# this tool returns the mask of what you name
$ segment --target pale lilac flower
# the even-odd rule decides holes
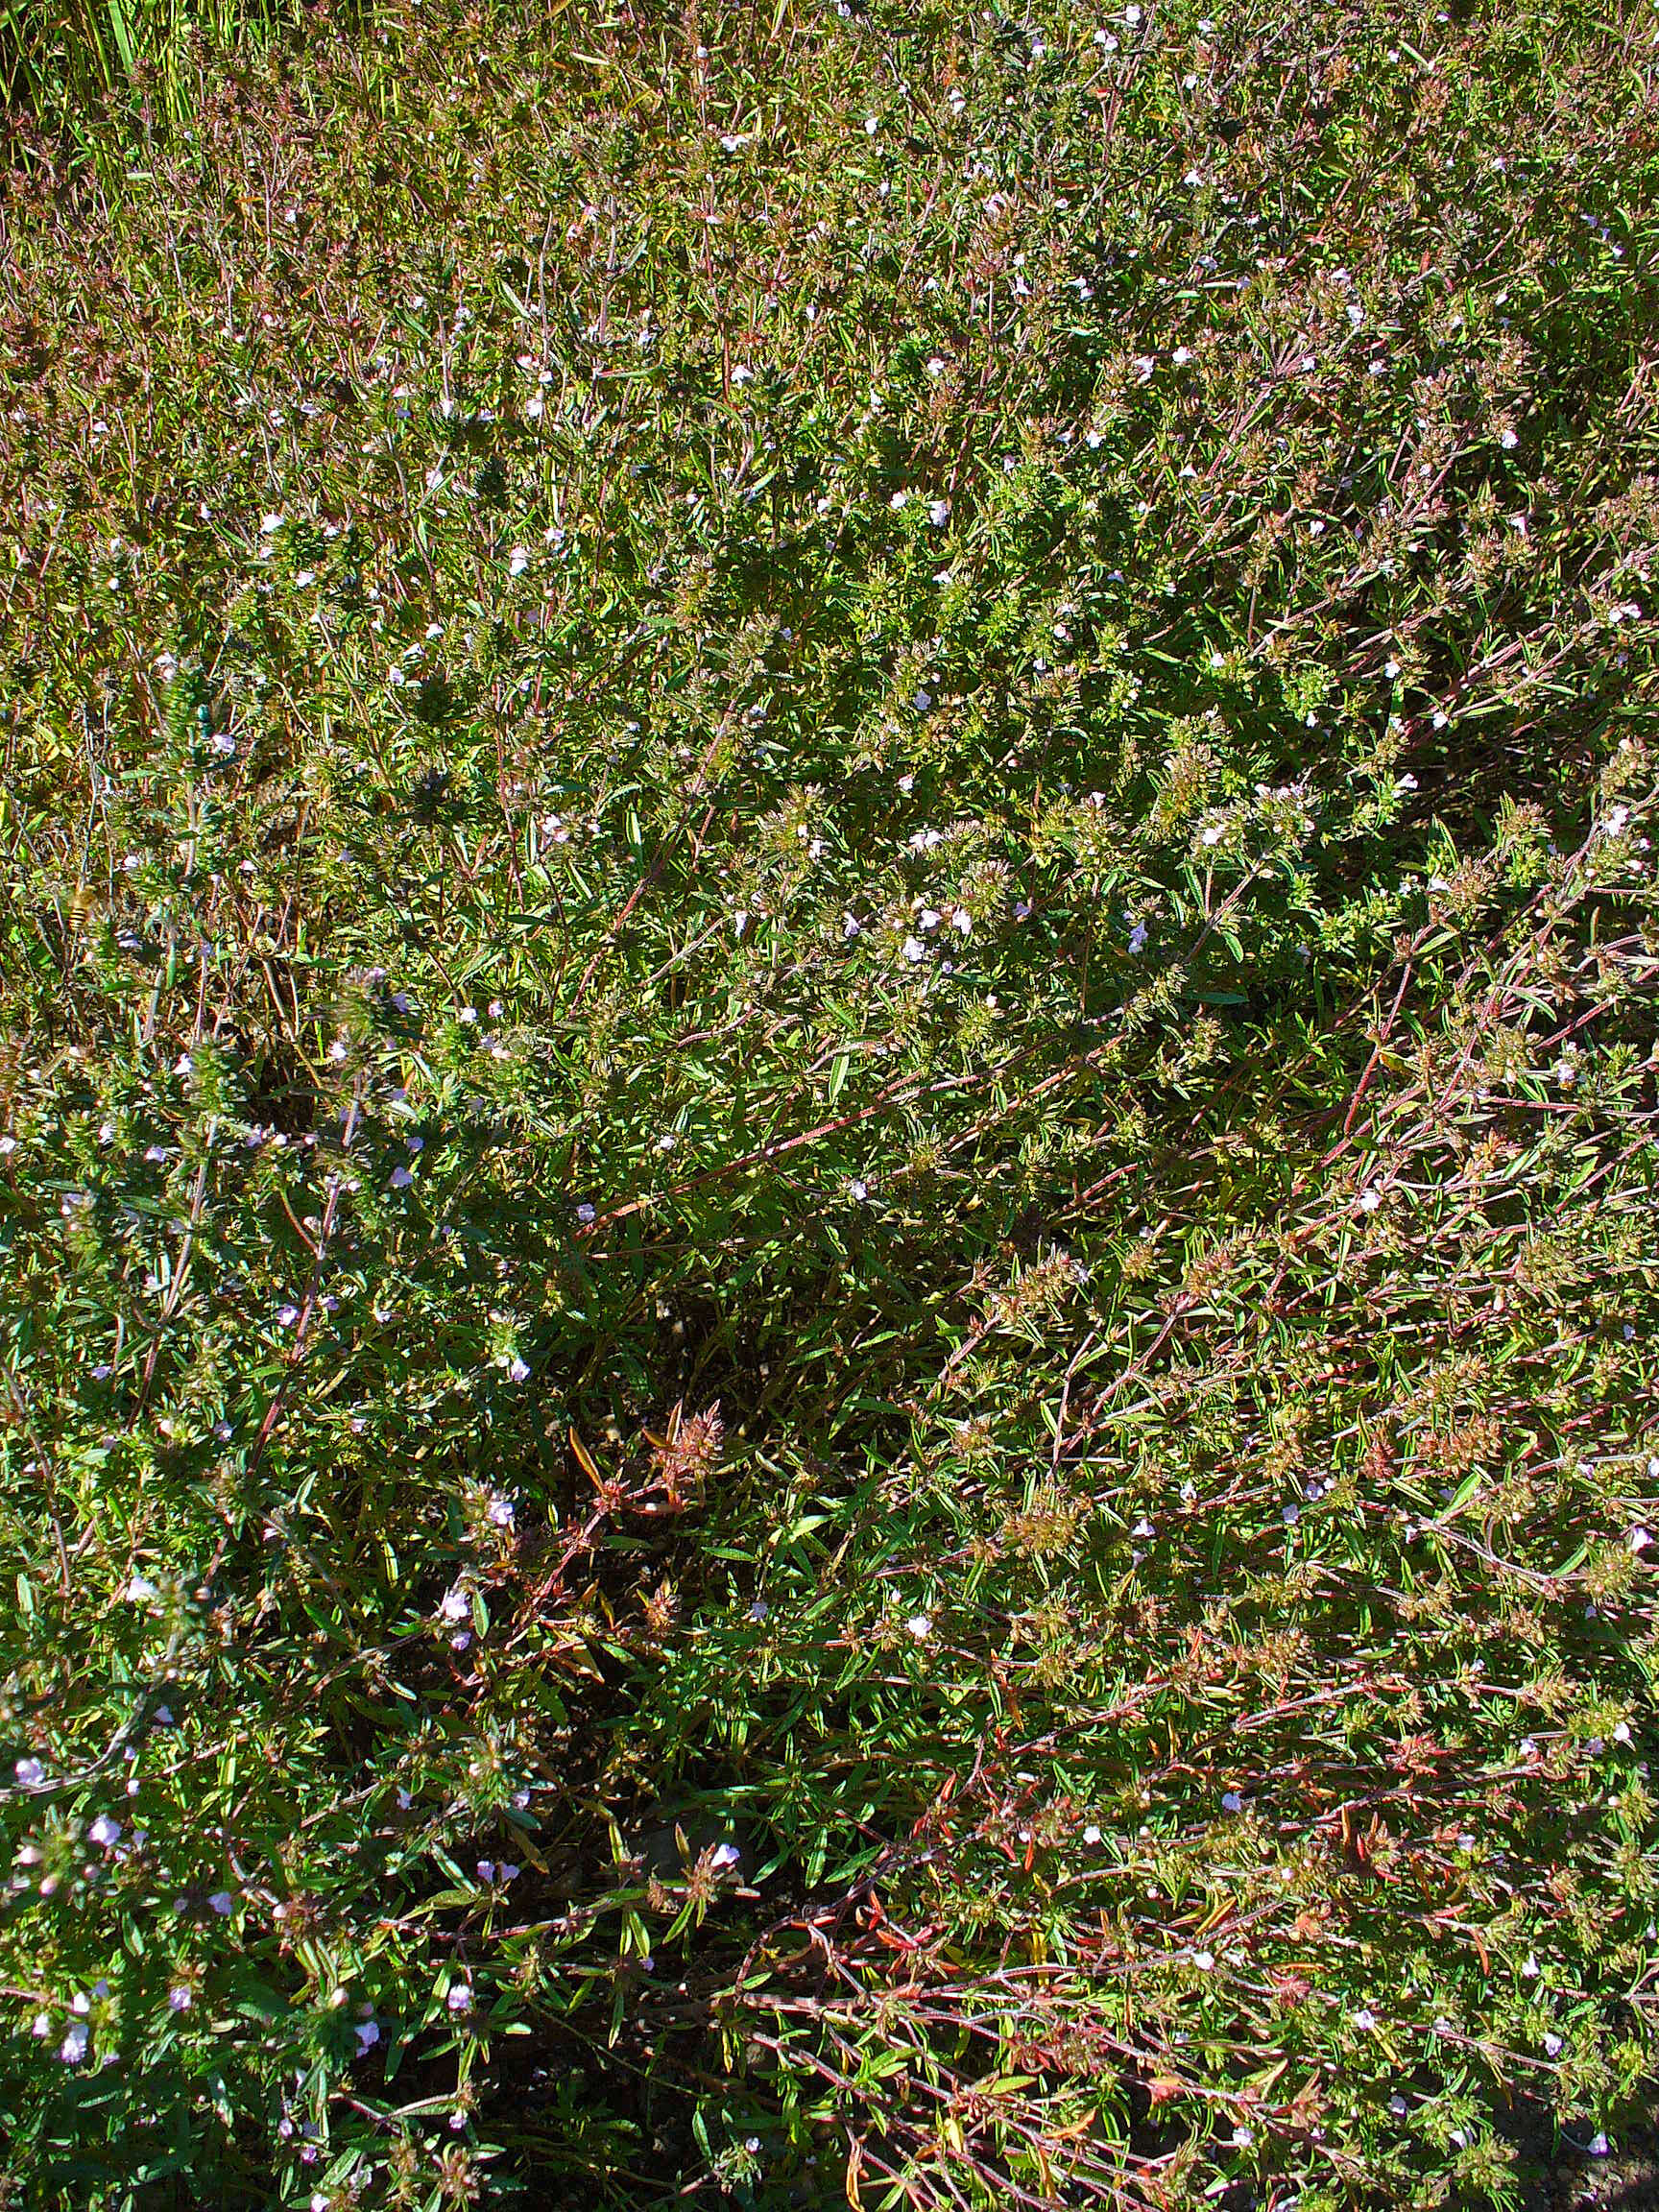
[[[1241,1813],[1243,1800],[1240,1793],[1236,1790],[1229,1790],[1223,1793],[1222,1802],[1224,1811],[1230,1814]]]
[[[189,2008],[192,2003],[192,1992],[186,1984],[179,1984],[170,1988],[168,1998],[169,2008],[176,2012],[181,2012]]]
[[[906,962],[913,965],[925,958],[926,948],[914,935],[907,937],[902,948],[902,956]]]
[[[730,1841],[724,1841],[714,1848],[710,1856],[710,1867],[717,1871],[725,1870],[737,1864],[741,1857],[740,1847]]]
[[[469,1593],[458,1582],[445,1593],[440,1603],[439,1618],[448,1624],[456,1624],[469,1618],[471,1607]]]
[[[65,2065],[79,2065],[85,2056],[89,2042],[89,2029],[84,2021],[76,2018],[69,2023],[60,2047],[59,2056]]]
[[[506,1370],[509,1380],[515,1382],[521,1382],[528,1379],[531,1371],[528,1364],[521,1356],[515,1355],[508,1363]]]
[[[576,1208],[577,1218],[585,1226],[590,1225],[597,1219],[596,1209],[591,1202],[582,1201]]]
[[[399,1165],[393,1171],[390,1181],[390,1186],[393,1190],[401,1190],[409,1189],[415,1181],[414,1175],[406,1166]]]
[[[38,1789],[45,1781],[45,1771],[42,1764],[37,1758],[26,1757],[17,1761],[14,1766],[14,1772],[18,1785],[27,1790]]]
[[[515,1525],[516,1507],[513,1500],[503,1495],[495,1495],[491,1498],[488,1507],[488,1518],[493,1525],[510,1530]]]
[[[230,1892],[220,1890],[211,1894],[207,1901],[212,1911],[219,1916],[228,1916],[233,1911],[234,1901]]]
[[[87,1832],[89,1839],[103,1848],[111,1848],[119,1841],[122,1832],[121,1825],[106,1815],[100,1815],[91,1823]]]
[[[446,2008],[453,2013],[460,2014],[471,2010],[473,1999],[470,1984],[465,1980],[457,1980],[450,1984],[445,1997]]]
[[[516,577],[523,573],[529,565],[529,555],[527,549],[521,546],[515,546],[511,552],[509,562],[510,574]]]
[[[918,1612],[907,1619],[904,1623],[907,1633],[915,1640],[919,1642],[925,1641],[929,1636],[932,1626],[930,1616],[924,1612]]]

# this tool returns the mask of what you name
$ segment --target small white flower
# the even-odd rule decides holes
[[[457,1980],[450,1984],[445,1997],[446,2008],[453,2013],[463,2013],[471,2009],[473,2001],[470,1984],[464,1980]]]
[[[1102,1839],[1102,1831],[1097,1823],[1090,1822],[1082,1830],[1082,1840],[1089,1845],[1098,1845]]]
[[[1214,1954],[1207,1950],[1201,1950],[1192,1954],[1191,1962],[1198,1971],[1207,1973],[1213,1970],[1214,1963]]]
[[[440,1603],[439,1614],[441,1620],[449,1624],[457,1624],[469,1618],[471,1608],[469,1595],[462,1585],[458,1583],[445,1592]]]
[[[908,963],[913,965],[921,961],[926,956],[926,948],[919,939],[912,935],[905,939],[902,949],[902,957]]]
[[[1642,1525],[1631,1529],[1627,1538],[1627,1548],[1633,1553],[1639,1553],[1651,1546],[1652,1538],[1648,1529]]]
[[[864,118],[864,128],[867,134],[873,137],[878,132],[879,128],[879,119],[873,113]]]
[[[1501,435],[1500,443],[1503,449],[1512,450],[1517,446],[1519,442],[1517,433],[1511,428],[1506,427]]]
[[[1541,1969],[1535,1954],[1529,1953],[1520,1968],[1523,1978],[1530,1980],[1539,1978]]]
[[[107,1815],[100,1815],[90,1824],[87,1833],[90,1840],[106,1849],[111,1848],[119,1841],[122,1832],[121,1825]]]
[[[78,2019],[69,2023],[60,2047],[59,2056],[61,2061],[68,2065],[78,2065],[85,2056],[89,2041],[89,2031],[85,2022]]]
[[[125,1596],[128,1600],[133,1602],[145,1602],[156,1597],[157,1591],[156,1586],[145,1576],[139,1574],[134,1574],[126,1588]]]
[[[517,1383],[526,1381],[530,1373],[529,1365],[520,1355],[515,1355],[507,1363],[506,1372],[509,1380]]]
[[[527,549],[522,546],[515,546],[511,551],[509,559],[510,575],[518,576],[528,568],[530,556]]]
[[[929,522],[936,527],[942,527],[948,522],[951,510],[950,502],[948,498],[940,497],[930,502],[928,510]]]
[[[741,1849],[733,1841],[722,1841],[710,1854],[710,1867],[717,1871],[722,1871],[736,1865],[741,1858]]]
[[[664,1132],[659,1137],[657,1148],[660,1152],[666,1153],[671,1152],[677,1144],[677,1136],[672,1132]]]
[[[1551,2031],[1546,2032],[1543,2038],[1543,2047],[1547,2056],[1552,2059],[1558,2056],[1564,2047],[1563,2037]]]
[[[261,519],[260,532],[263,537],[273,537],[282,528],[285,518],[281,513],[268,513]]]
[[[1377,2026],[1376,2015],[1367,2008],[1361,2008],[1352,2015],[1352,2025],[1362,2032],[1374,2031]]]
[[[1255,2140],[1253,2131],[1248,2126],[1238,2125],[1232,2131],[1232,2141],[1235,2146],[1240,2148],[1249,2148]]]
[[[1361,1193],[1358,1203],[1362,1212],[1370,1214],[1378,1210],[1382,1202],[1382,1192],[1373,1186]]]
[[[924,1612],[919,1612],[907,1618],[904,1624],[907,1633],[918,1642],[925,1641],[930,1635],[932,1624],[930,1616]]]
[[[862,1178],[854,1177],[849,1181],[848,1189],[850,1196],[857,1203],[863,1204],[868,1197],[868,1185]]]

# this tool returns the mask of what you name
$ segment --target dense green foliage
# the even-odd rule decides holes
[[[97,166],[120,170],[132,152],[132,140],[156,125],[182,124],[195,110],[210,53],[233,43],[246,48],[273,37],[295,11],[280,0],[0,0],[0,100],[16,103]],[[140,102],[134,133],[110,133],[105,126],[104,99],[116,88]]]
[[[183,128],[112,113],[96,173],[24,132],[5,210],[0,659],[0,1575],[9,1599],[1,1747],[0,2125],[15,2201],[74,2205],[947,2205],[1509,2201],[1524,2152],[1619,2136],[1654,2083],[1655,1117],[1652,585],[1659,510],[1657,15],[1647,9],[1071,5],[463,14],[428,6],[204,76]]]

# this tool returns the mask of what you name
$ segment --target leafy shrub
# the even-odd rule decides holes
[[[440,11],[206,81],[200,111],[122,195],[17,180],[10,218],[3,955],[4,1549],[16,1601],[5,1686],[4,2110],[13,2186],[42,2203],[1196,2203],[1246,2183],[1305,2204],[1513,2198],[1516,2142],[1615,2131],[1650,2095],[1653,1269],[1654,162],[1645,26],[1565,10],[1086,12],[1056,1],[1037,23],[924,9],[537,20]]]

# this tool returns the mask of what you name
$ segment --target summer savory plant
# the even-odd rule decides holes
[[[64,141],[19,112],[8,137],[0,427],[0,2131],[8,2201],[41,2206],[896,2206],[1515,2204],[1539,2159],[1615,2156],[1655,2095],[1655,898],[1659,15],[1647,5],[1138,5],[486,8],[425,0],[196,58],[170,127],[141,82]]]

